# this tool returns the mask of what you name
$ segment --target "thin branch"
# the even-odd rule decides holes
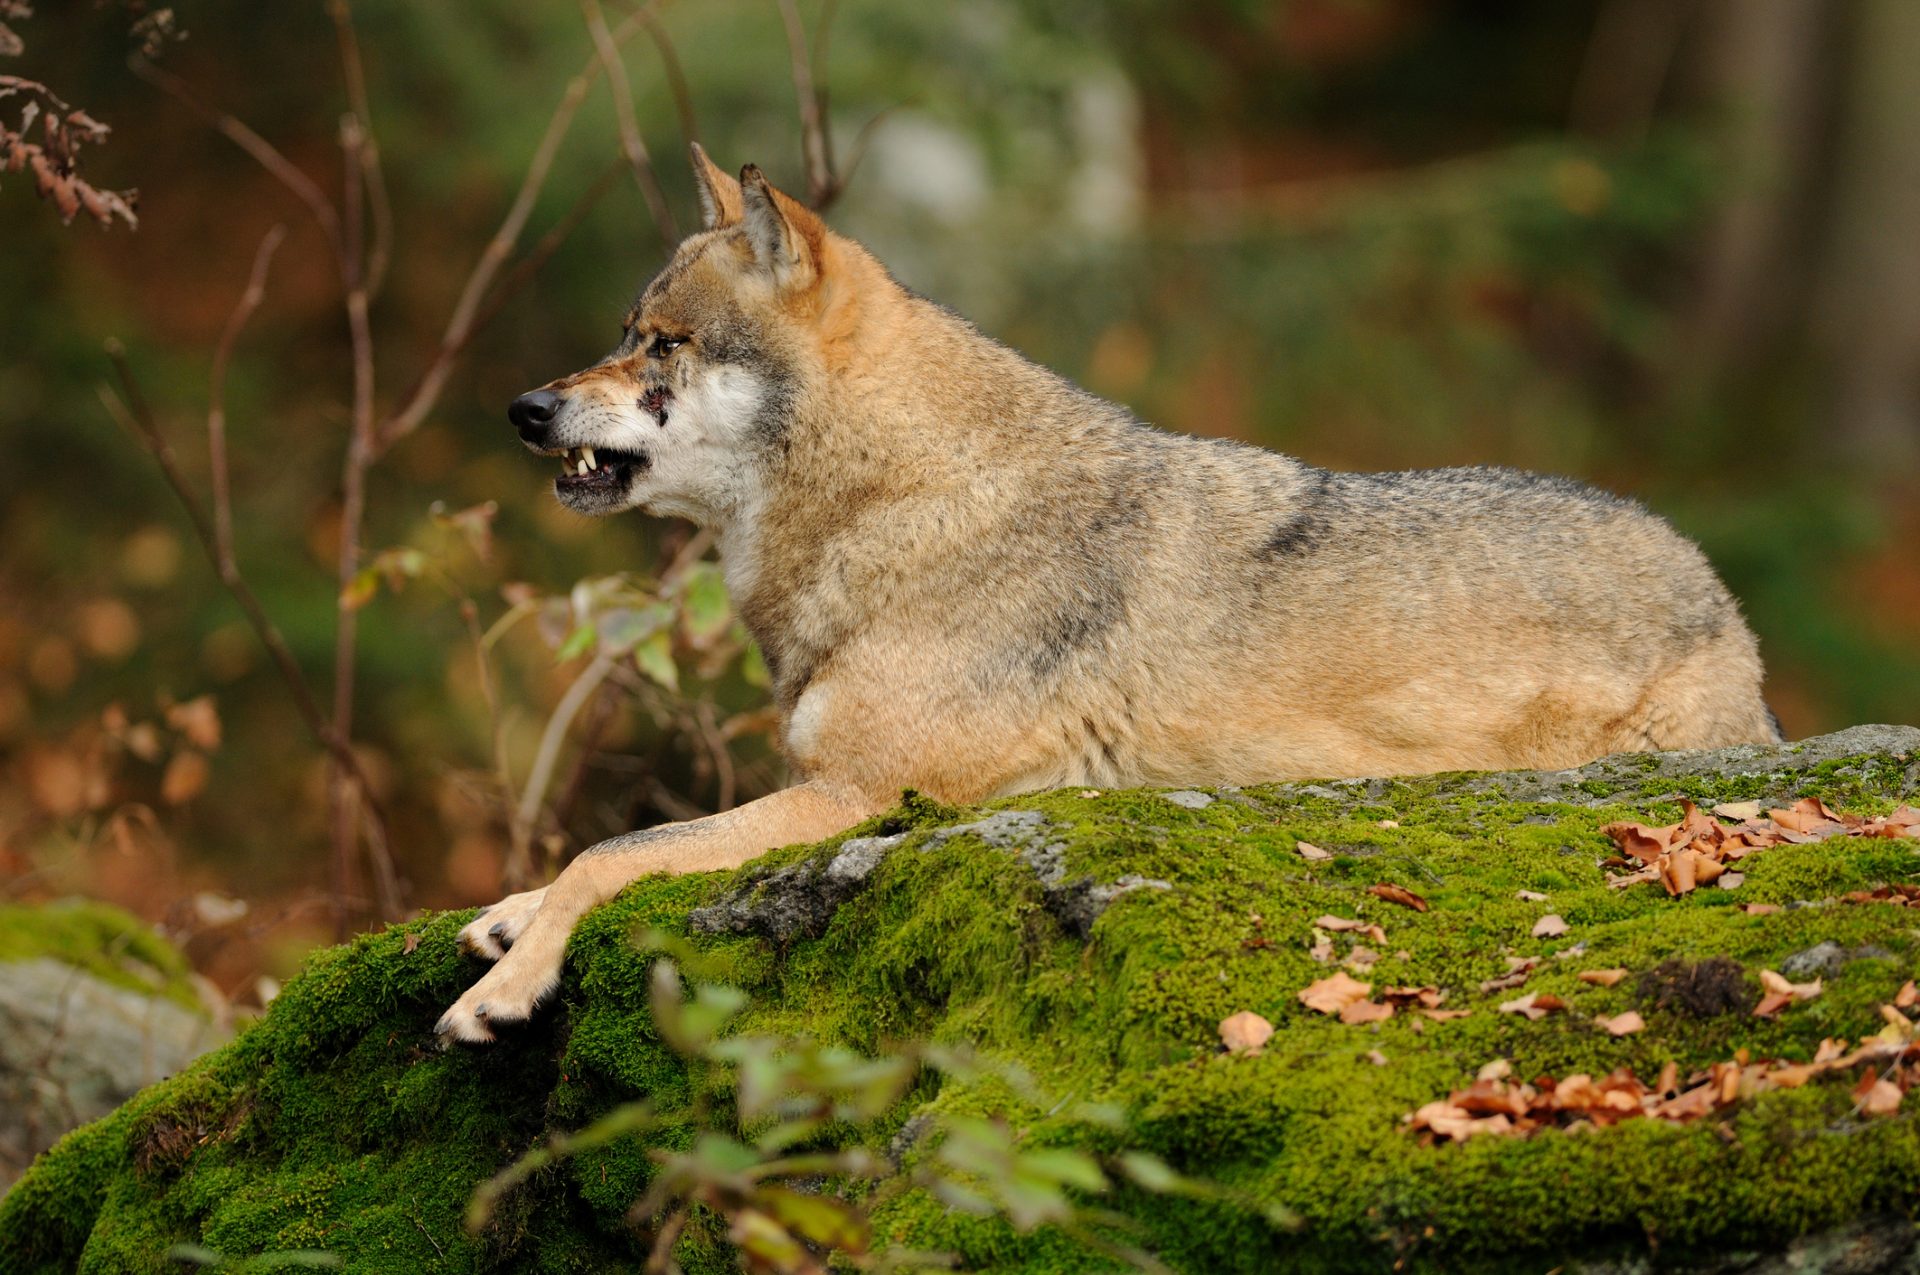
[[[207,555],[228,591],[235,599],[287,685],[301,715],[316,741],[355,776],[375,814],[380,813],[369,782],[353,753],[331,728],[286,642],[237,568],[223,567],[213,524],[179,467],[176,455],[162,433],[126,359],[124,348],[116,341],[109,341],[107,349],[128,399],[124,401],[105,385],[100,387],[100,398],[110,414],[149,451],[186,512]]]
[[[615,159],[595,180],[576,202],[508,272],[475,318],[472,326],[475,332],[487,328],[517,293],[527,286],[616,182],[626,165],[624,159]]]
[[[360,543],[365,514],[367,472],[375,458],[375,373],[361,223],[364,136],[357,116],[350,114],[342,119],[344,203],[349,215],[341,242],[341,262],[353,368],[353,390],[350,439],[342,465],[342,502],[338,555],[338,582],[343,596],[359,569]],[[357,661],[358,608],[337,606],[332,726],[339,738],[352,739]],[[346,771],[336,764],[331,791],[335,889],[341,898],[351,891],[354,843],[360,822]],[[396,919],[403,913],[397,878],[383,835],[367,839],[381,913],[385,919]],[[347,923],[343,908],[337,921],[343,937]]]
[[[777,0],[786,33],[792,74],[802,129],[802,147],[807,173],[809,204],[819,208],[832,199],[833,184],[820,97],[816,90],[806,34],[795,0]]]
[[[598,652],[588,666],[563,694],[546,725],[516,811],[516,844],[522,835],[530,846],[532,831],[537,827],[561,748],[574,719],[613,669],[617,661],[605,652]]]
[[[212,127],[245,151],[307,206],[344,267],[342,228],[337,211],[325,193],[280,151],[235,116],[208,106],[197,98],[183,79],[137,55],[129,61],[131,68],[136,75],[180,101]]]
[[[630,81],[598,0],[580,0],[582,13],[602,66],[608,76],[615,117],[625,155],[664,245],[670,250],[680,237],[639,128],[633,105]]]
[[[654,43],[661,59],[664,75],[674,102],[684,143],[690,144],[699,142],[698,122],[689,86],[676,47],[650,7],[642,10],[637,15]]]
[[[598,51],[568,84],[531,159],[522,184],[504,220],[479,257],[450,316],[438,348],[404,402],[382,424],[377,432],[377,452],[383,452],[419,427],[436,404],[457,359],[475,334],[481,302],[521,234],[550,172],[555,155],[586,94],[603,69]],[[651,0],[611,32],[616,47],[632,37],[641,27],[641,16],[656,8],[661,0]]]
[[[360,154],[363,182],[373,229],[372,246],[367,260],[365,281],[370,297],[378,296],[390,264],[392,237],[392,211],[372,123],[363,62],[349,4],[344,0],[329,0],[328,10],[335,26],[344,81],[350,111],[358,120],[362,143]]]
[[[286,236],[287,226],[278,223],[264,236],[256,253],[247,286],[236,304],[216,348],[211,370],[207,426],[213,510],[213,527],[216,545],[215,561],[224,583],[238,575],[233,536],[226,434],[225,381],[233,350],[243,328],[264,301],[266,282],[271,261]]]

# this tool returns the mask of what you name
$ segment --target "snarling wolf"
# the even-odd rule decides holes
[[[1754,639],[1728,592],[1694,545],[1640,506],[1564,480],[1493,468],[1338,474],[1245,445],[1162,433],[1034,363],[896,282],[872,256],[747,167],[736,182],[694,149],[706,228],[685,240],[627,313],[619,346],[595,365],[518,398],[508,413],[530,450],[563,459],[555,494],[570,509],[597,516],[638,508],[715,528],[729,591],[768,663],[794,786],[725,813],[615,837],[578,856],[550,886],[497,903],[461,932],[465,944],[497,962],[440,1020],[443,1037],[478,1043],[557,988],[567,937],[581,915],[645,873],[731,869],[774,847],[828,837],[889,806],[907,786],[955,803],[1056,786],[1243,784],[1292,778],[1571,766],[1608,753],[1775,740]]]

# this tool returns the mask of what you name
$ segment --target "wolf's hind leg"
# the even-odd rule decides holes
[[[442,1040],[481,1043],[492,1040],[494,1026],[528,1019],[537,1005],[558,988],[568,937],[580,917],[643,875],[730,869],[779,846],[817,840],[847,828],[882,808],[882,804],[851,790],[812,781],[771,795],[722,814],[620,836],[581,853],[544,892],[523,926],[495,963],[441,1018],[435,1029]],[[485,914],[466,928],[491,933]]]
[[[1781,742],[1778,727],[1761,694],[1762,670],[1755,645],[1744,629],[1728,629],[1688,654],[1650,682],[1632,711],[1613,725],[1606,751],[1615,752],[1719,748],[1738,744]]]

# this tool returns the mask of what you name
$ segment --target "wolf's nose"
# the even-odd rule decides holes
[[[537,444],[542,441],[564,401],[560,395],[550,390],[540,389],[519,396],[510,404],[507,415],[524,441]]]

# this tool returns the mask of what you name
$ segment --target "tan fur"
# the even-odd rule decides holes
[[[1571,766],[1611,752],[1773,740],[1755,644],[1734,603],[1697,549],[1639,506],[1566,482],[1493,469],[1340,476],[1255,448],[1152,431],[898,286],[860,246],[837,235],[749,167],[736,184],[695,152],[708,229],[689,238],[629,314],[623,346],[601,363],[551,385],[567,402],[531,445],[546,454],[584,445],[635,458],[604,481],[560,484],[562,501],[592,514],[636,507],[691,517],[717,528],[729,590],[768,659],[796,787],[719,816],[620,837],[580,855],[547,890],[506,900],[462,931],[470,947],[499,961],[446,1015],[439,1030],[460,1040],[489,1040],[493,1024],[525,1018],[557,985],[566,939],[578,917],[644,873],[732,868],[774,846],[826,837],[891,804],[905,786],[957,803],[1052,786],[1190,785],[1491,768]]]

